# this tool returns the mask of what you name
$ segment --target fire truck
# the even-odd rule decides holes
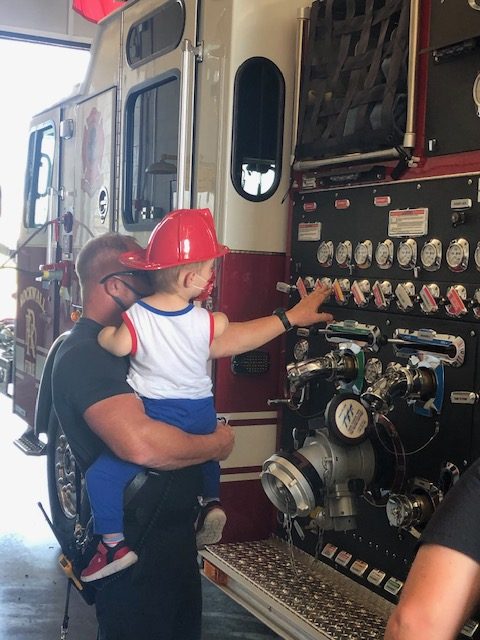
[[[208,207],[214,213],[219,240],[232,250],[219,264],[218,287],[208,304],[236,322],[271,314],[274,308],[292,306],[321,280],[332,288],[325,307],[335,318],[325,327],[295,328],[263,348],[212,364],[217,411],[235,428],[237,445],[222,467],[222,499],[229,516],[222,542],[203,551],[205,575],[285,639],[382,638],[387,619],[399,597],[423,528],[454,482],[480,453],[478,339],[480,315],[480,7],[478,0],[316,0],[307,6],[299,0],[133,0],[100,22],[85,80],[73,96],[32,118],[26,174],[23,226],[17,250],[18,302],[13,355],[0,359],[4,383],[13,382],[13,409],[28,425],[16,444],[30,455],[47,455],[52,520],[67,532],[78,519],[78,494],[82,487],[70,448],[52,409],[50,379],[53,354],[82,307],[73,262],[88,238],[113,230],[134,235],[143,246],[163,215],[175,208]],[[480,638],[478,616],[463,627],[461,638]]]

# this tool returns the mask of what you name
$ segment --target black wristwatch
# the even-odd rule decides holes
[[[278,317],[281,321],[284,327],[287,332],[293,329],[294,328],[293,326],[290,322],[285,312],[285,309],[281,308],[278,308],[273,311],[272,315],[274,315]]]

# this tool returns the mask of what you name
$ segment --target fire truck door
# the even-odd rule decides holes
[[[71,207],[76,223],[74,227],[74,249],[81,248],[90,237],[100,235],[115,228],[114,202],[115,140],[116,88],[112,87],[87,99],[77,105],[74,118],[77,130],[74,140],[75,149],[69,154],[66,146],[63,165],[65,185],[72,185],[71,189],[67,187],[64,205],[67,210]]]
[[[38,116],[30,131],[28,151],[23,219],[18,245],[17,267],[18,271],[17,310],[14,374],[14,412],[24,418],[29,424],[33,423],[35,397],[46,356],[57,330],[56,311],[58,304],[58,287],[53,278],[53,269],[42,279],[41,272],[47,273],[49,264],[56,262],[56,241],[58,232],[59,198],[59,138],[60,109],[53,109]]]
[[[124,177],[123,210],[125,227],[130,231],[151,231],[160,218],[174,208],[190,207],[191,202],[194,95],[197,63],[200,57],[200,49],[197,45],[197,1],[193,0],[183,3],[165,2],[161,4],[148,0],[141,3],[134,3],[125,10],[125,64],[123,68],[122,92],[124,97]]]
[[[67,271],[64,282],[60,283],[57,319],[57,335],[71,327],[71,312],[82,306],[78,282],[73,273],[73,265],[79,250],[92,237],[116,229],[115,204],[115,171],[116,103],[117,89],[113,87],[78,103],[75,107],[67,107],[63,115],[60,163],[61,182],[60,217],[66,219],[67,224],[60,224],[57,251],[57,258]]]

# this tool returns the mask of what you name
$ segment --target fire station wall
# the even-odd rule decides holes
[[[92,40],[96,31],[96,25],[84,19],[71,8],[71,3],[64,0],[43,0],[39,2],[35,0],[17,0],[13,2],[2,0],[0,4],[0,31],[24,35],[26,40],[30,36],[89,44]]]

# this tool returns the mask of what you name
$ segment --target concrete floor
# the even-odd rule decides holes
[[[66,579],[58,564],[59,548],[37,504],[41,500],[48,513],[48,497],[45,468],[46,458],[27,457],[13,445],[13,440],[24,432],[25,423],[12,414],[12,400],[0,394],[0,504],[2,511],[0,518],[0,640],[54,640],[60,637],[60,628],[63,620],[65,599]],[[215,587],[204,581],[204,624],[203,640],[243,639],[248,640],[274,640],[278,637],[223,594]],[[96,631],[94,608],[86,605],[76,591],[72,588],[68,640],[96,640]]]

